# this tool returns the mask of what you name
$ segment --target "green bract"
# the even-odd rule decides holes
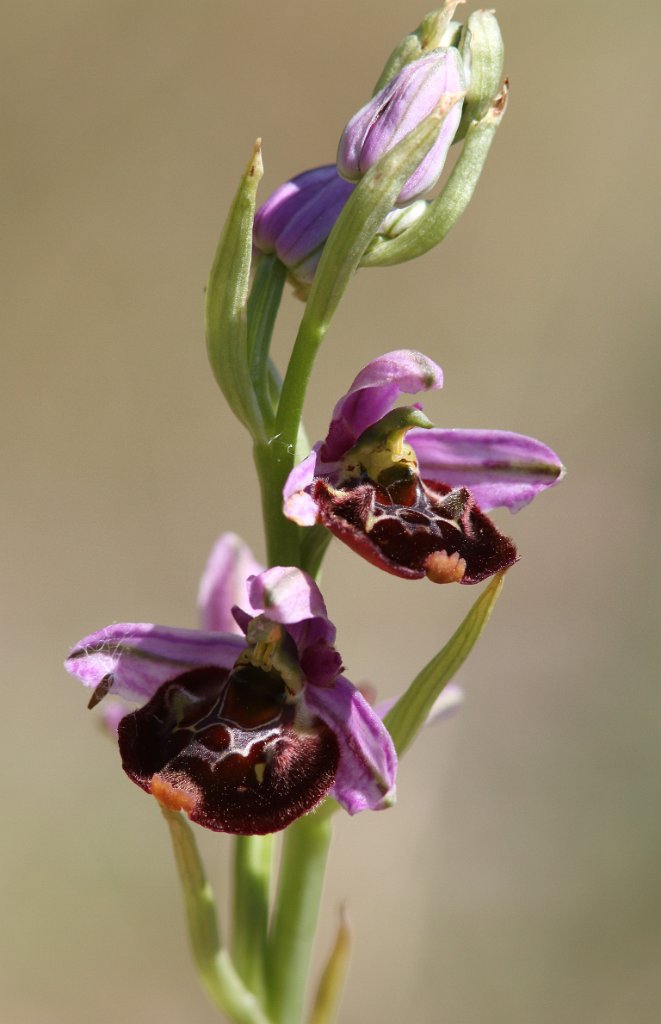
[[[248,428],[254,439],[265,439],[264,423],[250,376],[247,313],[252,247],[252,233],[258,183],[262,176],[261,140],[258,140],[235,197],[218,244],[208,283],[206,298],[206,331],[208,355],[214,375],[228,403],[237,417]]]
[[[493,12],[488,10],[481,10],[470,15],[462,35],[462,39],[459,46],[467,71],[468,87],[462,113],[462,118],[454,141],[464,138],[471,124],[482,119],[487,113],[501,86],[504,62],[504,44],[497,20]]]
[[[427,209],[415,221],[411,227],[392,239],[376,238],[361,260],[361,266],[375,267],[393,265],[413,259],[427,252],[442,241],[467,207],[471,199],[485,163],[490,148],[505,111],[507,99],[507,88],[505,84],[485,116],[480,121],[472,123],[468,130],[461,153],[447,182],[438,196],[427,205]]]

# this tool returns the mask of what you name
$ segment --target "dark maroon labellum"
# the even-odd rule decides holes
[[[192,670],[161,686],[149,702],[120,721],[118,736],[124,769],[131,779],[170,809],[185,811],[191,820],[213,830],[239,834],[264,834],[282,829],[314,807],[333,785],[340,753],[334,733],[318,718],[311,718],[300,704],[287,703],[284,685],[278,676],[248,664],[229,671],[213,666]]]
[[[499,532],[492,521],[476,506],[468,489],[427,483],[409,472],[402,478],[387,479],[387,470],[377,484],[364,475],[334,488],[321,477],[314,482],[313,497],[318,506],[320,521],[337,536],[369,561],[392,574],[406,578],[428,578],[437,583],[458,582],[466,584],[476,583],[513,564],[518,559],[515,545]]]

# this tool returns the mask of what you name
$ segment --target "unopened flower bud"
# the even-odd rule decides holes
[[[257,212],[254,220],[253,241],[257,249],[265,253],[275,253],[296,281],[306,284],[312,281],[325,243],[342,209],[355,186],[338,176],[335,165],[331,164],[305,171],[276,189]]]
[[[459,52],[455,48],[438,49],[403,67],[399,74],[351,119],[344,130],[338,149],[337,168],[341,175],[351,181],[357,181],[372,166],[436,109],[455,100],[442,122],[437,139],[400,192],[397,203],[406,203],[431,189],[440,177],[448,151],[461,120],[461,98],[464,92],[463,65]]]

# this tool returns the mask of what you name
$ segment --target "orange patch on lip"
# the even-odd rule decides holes
[[[466,561],[456,552],[449,556],[446,551],[432,552],[426,560],[424,566],[426,575],[432,582],[442,584],[456,582],[460,582],[464,576],[466,569]]]
[[[154,774],[150,782],[150,791],[160,804],[169,810],[177,812],[182,811],[189,814],[193,811],[198,801],[197,794],[176,787],[161,776]]]

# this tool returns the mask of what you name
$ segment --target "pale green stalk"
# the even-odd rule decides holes
[[[304,998],[313,940],[317,919],[331,834],[331,825],[325,805],[317,811],[299,819],[287,829],[284,835],[278,892],[269,941],[268,969],[269,1011],[274,1024],[301,1024]]]
[[[235,837],[232,948],[233,958],[238,972],[245,984],[259,999],[261,1003],[265,1003],[266,980],[265,975],[271,874],[274,849],[274,835],[251,836],[239,836]]]
[[[205,875],[192,830],[181,813],[162,808],[163,814],[170,830],[174,854],[183,891],[186,916],[194,961],[202,982],[215,1005],[236,1024],[270,1024],[269,1019],[250,990],[243,983],[227,950],[222,943],[213,893]]]

